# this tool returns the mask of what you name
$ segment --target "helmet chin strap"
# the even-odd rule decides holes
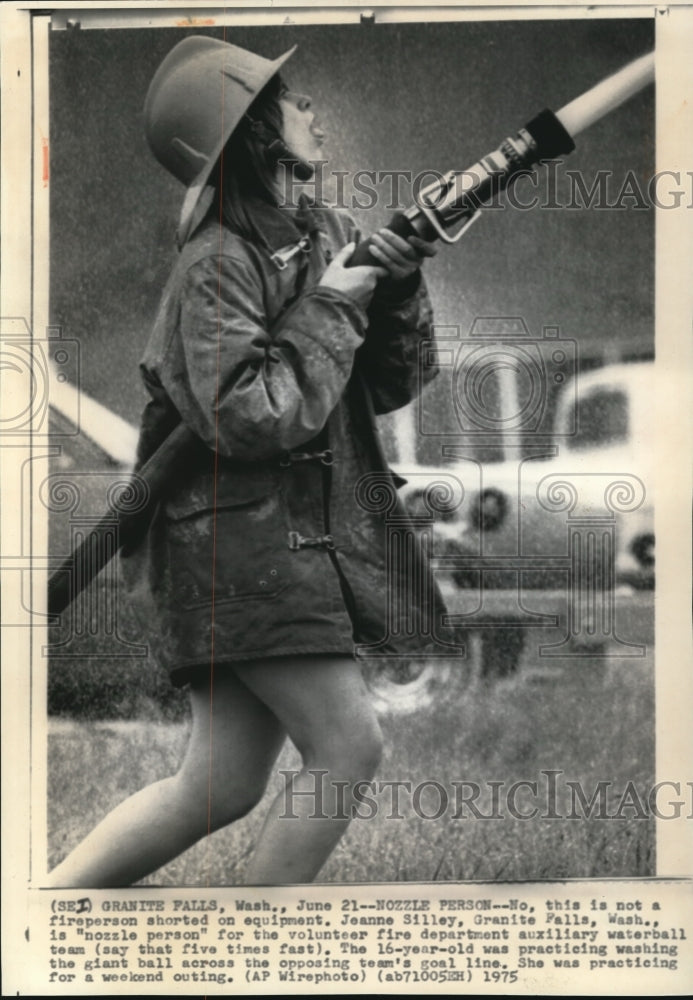
[[[271,160],[275,164],[282,162],[289,164],[292,168],[295,175],[299,180],[309,180],[315,172],[313,166],[293,153],[279,134],[261,122],[253,119],[246,115],[251,131],[261,143],[265,146]]]

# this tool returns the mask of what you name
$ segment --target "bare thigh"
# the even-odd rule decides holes
[[[359,665],[352,657],[296,657],[233,665],[233,669],[245,685],[278,719],[302,755],[305,765],[327,766],[334,770],[353,770],[354,766],[378,763],[381,746],[381,731]]]
[[[225,821],[227,808],[231,810],[230,818],[250,808],[260,799],[286,735],[284,727],[271,708],[251,691],[227,664],[216,669],[211,678],[191,687],[192,726],[189,742],[179,776],[188,786],[199,789],[198,795],[206,801],[212,828]]]

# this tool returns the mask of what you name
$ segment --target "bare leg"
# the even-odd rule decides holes
[[[286,791],[279,794],[271,807],[246,874],[247,884],[275,884],[307,882],[314,879],[348,825],[355,782],[370,780],[379,762],[382,742],[381,732],[357,663],[351,658],[313,658],[288,659],[233,666],[237,673],[258,698],[267,704],[281,722],[302,755],[303,767]]]
[[[182,766],[177,774],[144,788],[116,806],[49,876],[48,885],[54,887],[108,887],[129,885],[165,864],[207,834],[246,814],[262,797],[270,771],[283,742],[284,730],[270,709],[256,698],[227,666],[216,671],[213,687],[207,682],[191,689],[192,721],[190,740]]]

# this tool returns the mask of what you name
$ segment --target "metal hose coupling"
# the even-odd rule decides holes
[[[507,187],[511,180],[531,169],[538,162],[572,152],[575,147],[573,140],[554,113],[546,108],[514,135],[505,138],[498,148],[464,171],[451,171],[419,192],[415,205],[403,214],[411,221],[422,215],[437,237],[448,243],[457,242],[466,230],[477,218],[483,205],[489,202]],[[453,235],[449,232],[456,223],[460,226]]]

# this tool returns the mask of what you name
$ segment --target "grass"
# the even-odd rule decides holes
[[[652,659],[640,660],[574,661],[554,680],[531,683],[521,675],[490,687],[453,682],[434,706],[414,715],[382,718],[387,748],[377,776],[380,781],[440,782],[450,795],[450,806],[439,819],[424,819],[411,809],[411,795],[401,795],[402,819],[392,819],[389,792],[377,796],[378,814],[371,820],[355,819],[320,875],[324,882],[368,882],[452,880],[529,880],[598,877],[640,877],[655,874],[653,820],[634,818],[634,809],[623,807],[621,818],[544,819],[546,778],[541,771],[559,769],[557,811],[562,817],[570,812],[566,780],[580,781],[589,799],[600,781],[612,782],[607,811],[613,816],[630,781],[644,801],[654,775],[654,683]],[[49,737],[49,845],[51,865],[57,862],[109,809],[138,788],[175,770],[185,745],[187,723],[152,721],[102,723],[55,721]],[[144,885],[242,885],[244,868],[272,796],[283,788],[278,775],[262,802],[248,817],[206,839],[144,881]],[[484,815],[491,813],[491,781],[505,782],[501,796],[503,819],[480,819],[454,814],[454,781],[478,782],[484,789],[475,804]],[[519,793],[516,801],[523,810],[538,804],[540,814],[529,820],[508,815],[506,790],[515,781],[538,781],[539,794],[533,801]],[[279,768],[298,768],[300,758],[288,743],[280,757]],[[435,792],[422,796],[420,808],[432,814],[440,800]]]

